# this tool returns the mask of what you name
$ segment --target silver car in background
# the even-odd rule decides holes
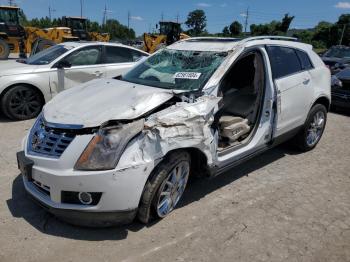
[[[119,76],[127,71],[140,59],[149,55],[144,52],[134,48],[120,44],[113,43],[91,42],[67,42],[49,48],[25,60],[12,60],[0,62],[0,102],[1,110],[7,118],[18,120],[23,120],[36,117],[40,112],[44,104],[58,93],[75,85],[99,78],[114,78]]]

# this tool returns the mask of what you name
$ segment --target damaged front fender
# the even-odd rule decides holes
[[[145,120],[145,127],[141,135],[131,143],[121,159],[118,168],[137,166],[145,162],[153,161],[154,162],[162,158],[169,152],[173,150],[187,148],[197,148],[206,155],[209,166],[215,164],[218,141],[218,133],[210,127],[214,120],[214,116],[218,109],[218,103],[222,98],[208,95],[198,98],[194,103],[180,102],[170,107],[156,113],[152,115]]]

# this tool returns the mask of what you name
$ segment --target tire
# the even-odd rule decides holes
[[[8,59],[10,52],[10,48],[9,46],[4,40],[0,39],[0,60],[4,60]]]
[[[1,100],[1,108],[4,114],[9,118],[13,120],[25,120],[33,118],[39,115],[41,111],[44,104],[44,101],[40,92],[33,88],[28,86],[22,85],[17,85],[7,91],[3,96]]]
[[[185,151],[175,151],[167,156],[152,172],[149,179],[146,184],[141,199],[137,216],[141,222],[146,224],[152,220],[164,218],[166,216],[175,208],[181,198],[186,187],[190,171],[191,162],[189,153]],[[187,169],[187,173],[179,183],[174,183],[172,188],[169,186],[171,178],[175,176],[176,171],[181,174],[180,178],[184,172],[180,172],[180,166],[182,171]],[[175,201],[167,201],[164,199],[172,199],[173,196]],[[162,194],[168,194],[169,191],[169,197]],[[171,192],[176,192],[174,196]],[[164,203],[160,208],[159,206],[164,202]],[[171,207],[167,210],[166,210],[168,206]],[[180,193],[177,196],[176,193]],[[178,186],[179,188],[175,190]]]
[[[320,104],[317,104],[312,107],[310,111],[307,119],[302,129],[295,138],[295,144],[301,151],[306,152],[311,150],[316,147],[322,136],[326,125],[327,119],[327,110],[325,106]]]

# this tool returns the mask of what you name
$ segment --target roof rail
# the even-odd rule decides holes
[[[274,40],[280,40],[295,41],[295,42],[299,41],[299,39],[294,37],[277,36],[257,36],[253,37],[249,37],[242,40],[243,43],[256,40],[263,40],[267,39]]]
[[[185,39],[179,41],[186,42],[199,42],[203,41],[209,42],[207,41],[224,42],[237,42],[242,40],[241,38],[223,37],[192,37]]]

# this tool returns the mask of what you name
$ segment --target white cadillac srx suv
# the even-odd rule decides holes
[[[18,165],[21,171],[25,188],[31,197],[53,214],[71,223],[89,226],[105,226],[130,222],[136,217],[143,222],[165,217],[174,209],[181,198],[190,175],[216,175],[286,140],[293,139],[296,146],[305,151],[313,149],[321,139],[326,123],[328,109],[330,105],[330,71],[310,46],[289,38],[267,36],[243,39],[205,38],[192,38],[180,41],[154,54],[117,79],[106,79],[94,80],[60,93],[47,104],[23,142],[23,151],[17,153]]]

